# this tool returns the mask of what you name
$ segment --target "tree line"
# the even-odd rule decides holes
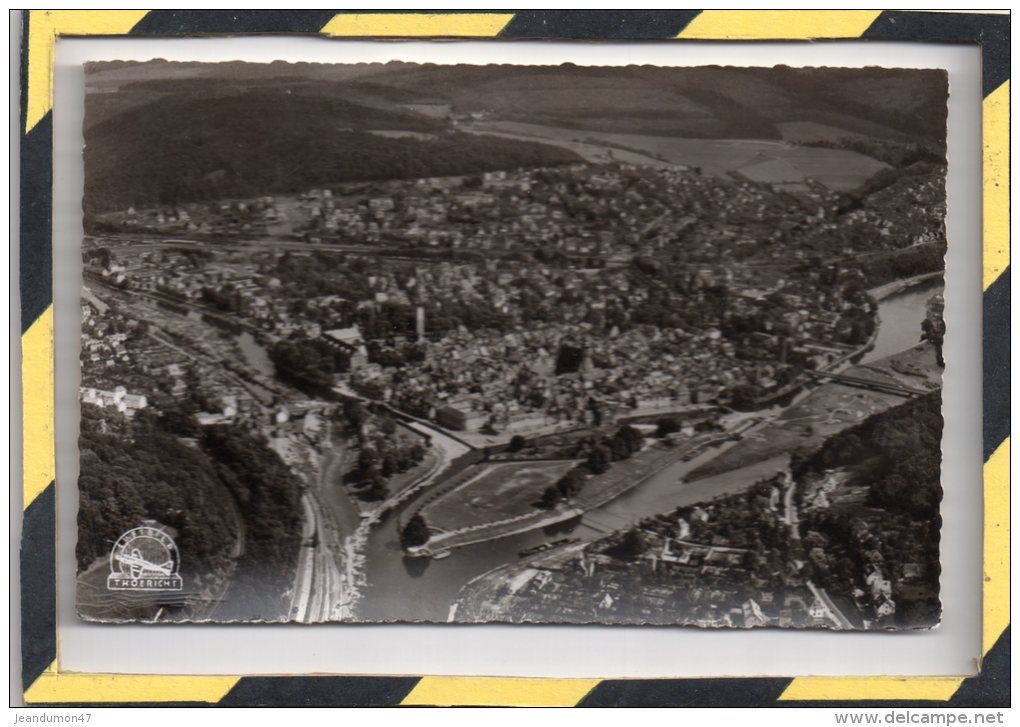
[[[551,509],[559,503],[575,496],[581,491],[589,477],[606,473],[614,462],[626,460],[641,449],[643,442],[643,435],[636,428],[629,426],[622,426],[613,435],[599,439],[589,445],[587,456],[583,463],[574,466],[552,485],[545,489],[536,506],[541,509]]]
[[[371,133],[368,129],[389,128],[410,129],[427,121],[421,117],[377,110],[333,99],[262,90],[212,98],[173,94],[146,105],[130,109],[86,130],[85,165],[90,182],[85,189],[85,208],[88,213],[225,199],[298,192],[321,186],[360,181],[466,175],[480,172],[573,163],[581,159],[568,149],[533,142],[460,133],[433,122],[427,124],[433,138],[390,138]]]

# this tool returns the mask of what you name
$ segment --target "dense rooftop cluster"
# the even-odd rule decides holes
[[[827,366],[867,343],[875,328],[874,304],[863,291],[870,280],[846,261],[941,242],[941,169],[921,165],[877,176],[861,196],[838,195],[813,182],[796,194],[738,178],[728,182],[683,168],[657,169],[615,163],[357,184],[314,190],[293,198],[264,197],[177,209],[172,222],[195,234],[261,219],[251,230],[265,234],[272,224],[312,243],[285,251],[238,247],[137,246],[112,252],[98,239],[88,253],[89,270],[112,284],[216,312],[274,342],[285,338],[305,374],[323,361],[325,370],[305,377],[319,388],[332,377],[420,416],[435,417],[452,428],[526,432],[567,422],[600,422],[605,411],[678,408],[713,400],[747,409],[792,385],[802,369]],[[172,223],[167,211],[131,211],[107,218],[109,224],[155,230]],[[321,354],[321,339],[335,345],[337,329],[349,332],[333,357]]]

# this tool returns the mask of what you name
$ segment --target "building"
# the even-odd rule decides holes
[[[359,327],[355,325],[347,328],[328,330],[322,333],[322,338],[333,347],[342,351],[349,356],[349,367],[350,371],[356,371],[368,364],[368,354]]]
[[[483,427],[487,423],[489,415],[479,408],[475,400],[466,400],[458,403],[444,406],[437,409],[436,414],[436,420],[440,425],[450,429],[465,431],[475,431]]]
[[[110,407],[114,408],[119,412],[129,417],[133,416],[137,411],[146,408],[147,400],[144,395],[128,393],[125,387],[117,386],[112,392],[89,387],[80,387],[80,396],[82,403],[97,406],[104,408]]]
[[[507,420],[505,426],[505,431],[510,432],[526,432],[554,424],[555,420],[545,414],[533,412],[523,412],[523,413],[511,415]]]
[[[818,620],[826,618],[828,614],[828,608],[816,597],[808,609],[808,614],[810,618]]]
[[[742,604],[741,609],[743,620],[743,626],[749,628],[767,625],[769,620],[762,611],[758,603],[753,599],[749,599]]]

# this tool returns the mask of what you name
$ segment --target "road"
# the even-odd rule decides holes
[[[348,560],[346,530],[337,519],[337,514],[328,502],[324,502],[326,488],[336,486],[335,478],[344,461],[345,451],[334,446],[328,427],[324,441],[328,444],[315,453],[311,445],[301,443],[296,445],[305,449],[306,462],[303,472],[308,488],[301,500],[305,503],[306,523],[311,523],[311,539],[303,543],[297,576],[303,587],[307,580],[307,587],[294,588],[300,599],[298,609],[292,609],[292,620],[316,623],[327,621],[343,621],[348,614],[352,599],[352,585],[357,579],[355,565]]]
[[[806,585],[816,599],[826,609],[826,616],[838,629],[851,630],[855,628],[853,624],[842,612],[824,589],[807,580]],[[801,537],[799,529],[799,515],[794,501],[795,483],[790,473],[786,472],[784,476],[785,481],[784,502],[784,518],[791,529],[791,535],[794,540],[799,541]]]
[[[312,544],[317,529],[316,514],[306,493],[301,499],[304,518],[302,534],[302,542],[297,567],[295,571],[295,578],[291,593],[291,604],[289,612],[289,620],[296,621],[307,621],[312,590],[315,555],[315,549]]]
[[[174,249],[197,249],[203,246],[214,246],[218,252],[255,252],[259,251],[334,252],[379,256],[395,259],[400,259],[424,265],[443,263],[442,258],[408,255],[406,251],[407,241],[392,239],[369,245],[325,242],[309,242],[264,238],[240,240],[211,240],[171,238],[161,235],[132,234],[128,235],[115,234],[92,238],[95,243],[101,245],[115,245],[120,252],[134,248],[146,250],[169,248]]]
[[[793,539],[800,540],[799,523],[797,510],[794,502],[795,486],[794,482],[788,471],[784,475],[785,483],[784,496],[784,518],[787,524],[790,526]]]
[[[296,571],[288,620],[309,623],[325,622],[342,618],[346,601],[345,596],[344,579],[337,564],[336,551],[323,544],[322,535],[328,535],[328,526],[323,526],[322,510],[307,493],[302,499],[307,518],[306,525],[314,533],[309,540],[303,542]]]
[[[428,265],[445,262],[441,258],[411,256],[406,253],[407,242],[392,238],[372,245],[322,242],[313,243],[301,241],[276,239],[267,237],[241,240],[203,240],[180,238],[169,238],[164,235],[131,233],[133,234],[112,234],[90,238],[95,244],[115,244],[119,251],[135,248],[150,250],[156,248],[198,248],[204,246],[215,246],[217,251],[240,252],[290,250],[298,252],[336,252],[376,256]],[[800,263],[787,261],[770,261],[756,263],[740,262],[684,264],[680,268],[761,269],[786,269]],[[899,254],[903,249],[893,250],[876,250],[847,255],[833,255],[820,261],[820,265],[850,262]],[[941,244],[936,241],[918,243],[910,249]],[[656,165],[669,166],[674,165],[653,159]],[[585,259],[578,255],[577,260]]]
[[[823,371],[804,370],[807,376],[817,379],[829,379],[848,386],[867,389],[883,393],[893,394],[907,398],[924,395],[928,392],[901,385],[894,382],[880,381],[862,377]]]
[[[825,608],[827,612],[826,616],[833,622],[838,629],[849,630],[853,630],[854,626],[844,614],[839,609],[825,590],[808,581],[807,586],[812,593]]]

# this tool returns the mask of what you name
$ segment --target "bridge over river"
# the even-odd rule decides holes
[[[831,372],[817,371],[805,371],[806,375],[816,379],[827,379],[858,388],[863,388],[909,398],[923,395],[929,392],[909,387],[895,382],[872,379],[859,376]]]

